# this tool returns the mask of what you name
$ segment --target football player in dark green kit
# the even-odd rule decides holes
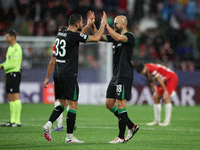
[[[107,23],[106,28],[109,33],[110,34],[104,35],[101,37],[101,41],[112,42],[113,44],[113,76],[108,86],[106,96],[106,108],[110,110],[118,119],[119,132],[118,136],[115,140],[108,142],[111,143],[123,143],[129,141],[133,136],[139,129],[139,126],[133,123],[129,118],[127,112],[126,105],[126,101],[130,99],[131,95],[131,91],[133,79],[133,72],[132,59],[133,51],[135,43],[135,39],[133,33],[127,31],[127,24],[128,22],[126,17],[122,15],[118,15],[114,20],[114,31]],[[96,34],[97,30],[94,23],[92,27],[92,32]],[[124,137],[126,126],[127,125],[129,129],[126,138]],[[95,19],[93,11],[92,12],[90,17]]]
[[[53,75],[55,90],[55,98],[60,100],[61,104],[54,109],[47,123],[43,126],[44,136],[46,140],[51,141],[51,128],[53,123],[60,115],[65,109],[67,103],[69,104],[69,108],[67,116],[67,134],[65,140],[66,143],[85,143],[79,140],[73,136],[73,130],[75,123],[78,104],[79,88],[77,80],[78,68],[78,58],[79,44],[80,42],[84,43],[89,42],[98,42],[104,32],[105,26],[107,23],[107,17],[104,11],[103,15],[100,30],[94,35],[87,35],[83,34],[85,29],[85,26],[83,29],[83,21],[82,17],[78,14],[74,14],[70,16],[68,22],[70,23],[68,28],[64,27],[60,29],[57,35],[55,42],[55,51],[54,56],[52,56],[50,65],[48,66],[47,75],[44,82],[44,86],[48,86],[49,78],[52,73],[54,68],[54,77]],[[91,19],[86,26],[87,27],[86,28],[91,26],[93,21]]]

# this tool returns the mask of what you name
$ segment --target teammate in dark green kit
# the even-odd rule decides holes
[[[113,44],[113,76],[108,86],[106,96],[106,108],[108,108],[118,119],[119,132],[118,136],[115,140],[108,142],[111,143],[123,143],[129,141],[133,136],[139,129],[139,126],[133,123],[129,118],[127,112],[126,105],[126,101],[130,99],[131,95],[131,91],[133,79],[133,67],[131,62],[132,60],[133,51],[135,43],[135,39],[133,34],[132,33],[127,31],[127,24],[128,22],[126,17],[121,15],[117,16],[114,20],[114,31],[107,23],[106,28],[109,33],[110,34],[104,35],[101,37],[101,41],[112,42]],[[91,31],[96,34],[97,30],[94,23]],[[127,125],[129,129],[126,138],[124,138],[126,126]],[[94,19],[94,13],[92,12],[90,17]]]
[[[83,21],[82,17],[78,14],[74,14],[70,16],[68,22],[70,23],[68,28],[64,27],[60,29],[56,37],[55,44],[55,49],[54,56],[52,56],[50,64],[47,71],[47,75],[44,82],[44,86],[47,86],[50,77],[54,68],[54,75],[53,75],[55,90],[55,98],[60,100],[60,105],[55,108],[46,124],[43,126],[44,136],[46,140],[51,141],[51,128],[53,123],[60,115],[65,109],[67,102],[69,105],[69,109],[66,120],[67,124],[67,134],[65,140],[66,143],[85,143],[79,140],[73,136],[73,130],[75,123],[76,119],[76,115],[78,104],[79,88],[77,80],[78,68],[78,64],[79,44],[80,42],[84,43],[89,42],[98,42],[103,34],[105,27],[107,23],[107,17],[104,11],[102,19],[101,26],[98,32],[94,35],[89,36],[84,34],[86,30],[90,28],[93,22],[93,20],[88,21],[88,23],[83,29]]]
[[[22,52],[21,46],[16,42],[16,32],[12,30],[8,32],[7,32],[5,36],[6,38],[6,42],[10,45],[7,51],[6,56],[6,60],[4,63],[0,64],[0,69],[4,69],[6,72],[6,91],[8,95],[8,98],[10,106],[10,121],[7,123],[0,126],[11,127],[21,127],[21,109],[22,107],[21,102],[19,98],[19,94],[20,90],[19,88],[21,80],[21,72]]]

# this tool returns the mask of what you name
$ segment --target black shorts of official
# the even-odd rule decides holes
[[[76,101],[78,100],[79,90],[79,88],[78,83],[76,78],[59,77],[53,77],[54,81],[55,93],[55,98],[58,99],[64,99]]]
[[[133,79],[129,78],[121,78],[113,77],[110,82],[107,89],[106,98],[112,98],[121,100],[126,99],[126,100],[130,100],[131,96],[131,92]]]
[[[6,76],[6,92],[9,93],[19,93],[20,91],[21,74],[21,72],[10,72],[12,73],[7,73]]]

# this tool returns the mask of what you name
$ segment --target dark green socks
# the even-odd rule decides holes
[[[67,123],[67,133],[70,133],[68,134],[73,133],[73,129],[75,124],[76,118],[76,110],[72,109],[69,109],[68,112],[66,121]]]
[[[127,116],[127,112],[126,108],[121,108],[123,109],[118,109],[118,119],[119,133],[118,137],[122,139],[124,139],[124,137],[126,126]]]
[[[66,108],[62,105],[58,105],[60,106],[55,107],[49,119],[50,122],[51,120],[52,124],[60,115],[65,109]]]
[[[127,125],[130,130],[133,126],[134,124],[129,118],[127,114],[126,126]],[[110,108],[111,113],[112,111],[117,118],[118,116],[118,112],[117,105],[115,105],[111,110]]]

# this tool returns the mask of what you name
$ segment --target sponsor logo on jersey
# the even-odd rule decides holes
[[[63,63],[67,62],[64,60],[62,60],[56,59],[56,62]]]
[[[113,49],[117,48],[118,47],[122,46],[122,43],[118,43],[117,45],[113,45]]]

